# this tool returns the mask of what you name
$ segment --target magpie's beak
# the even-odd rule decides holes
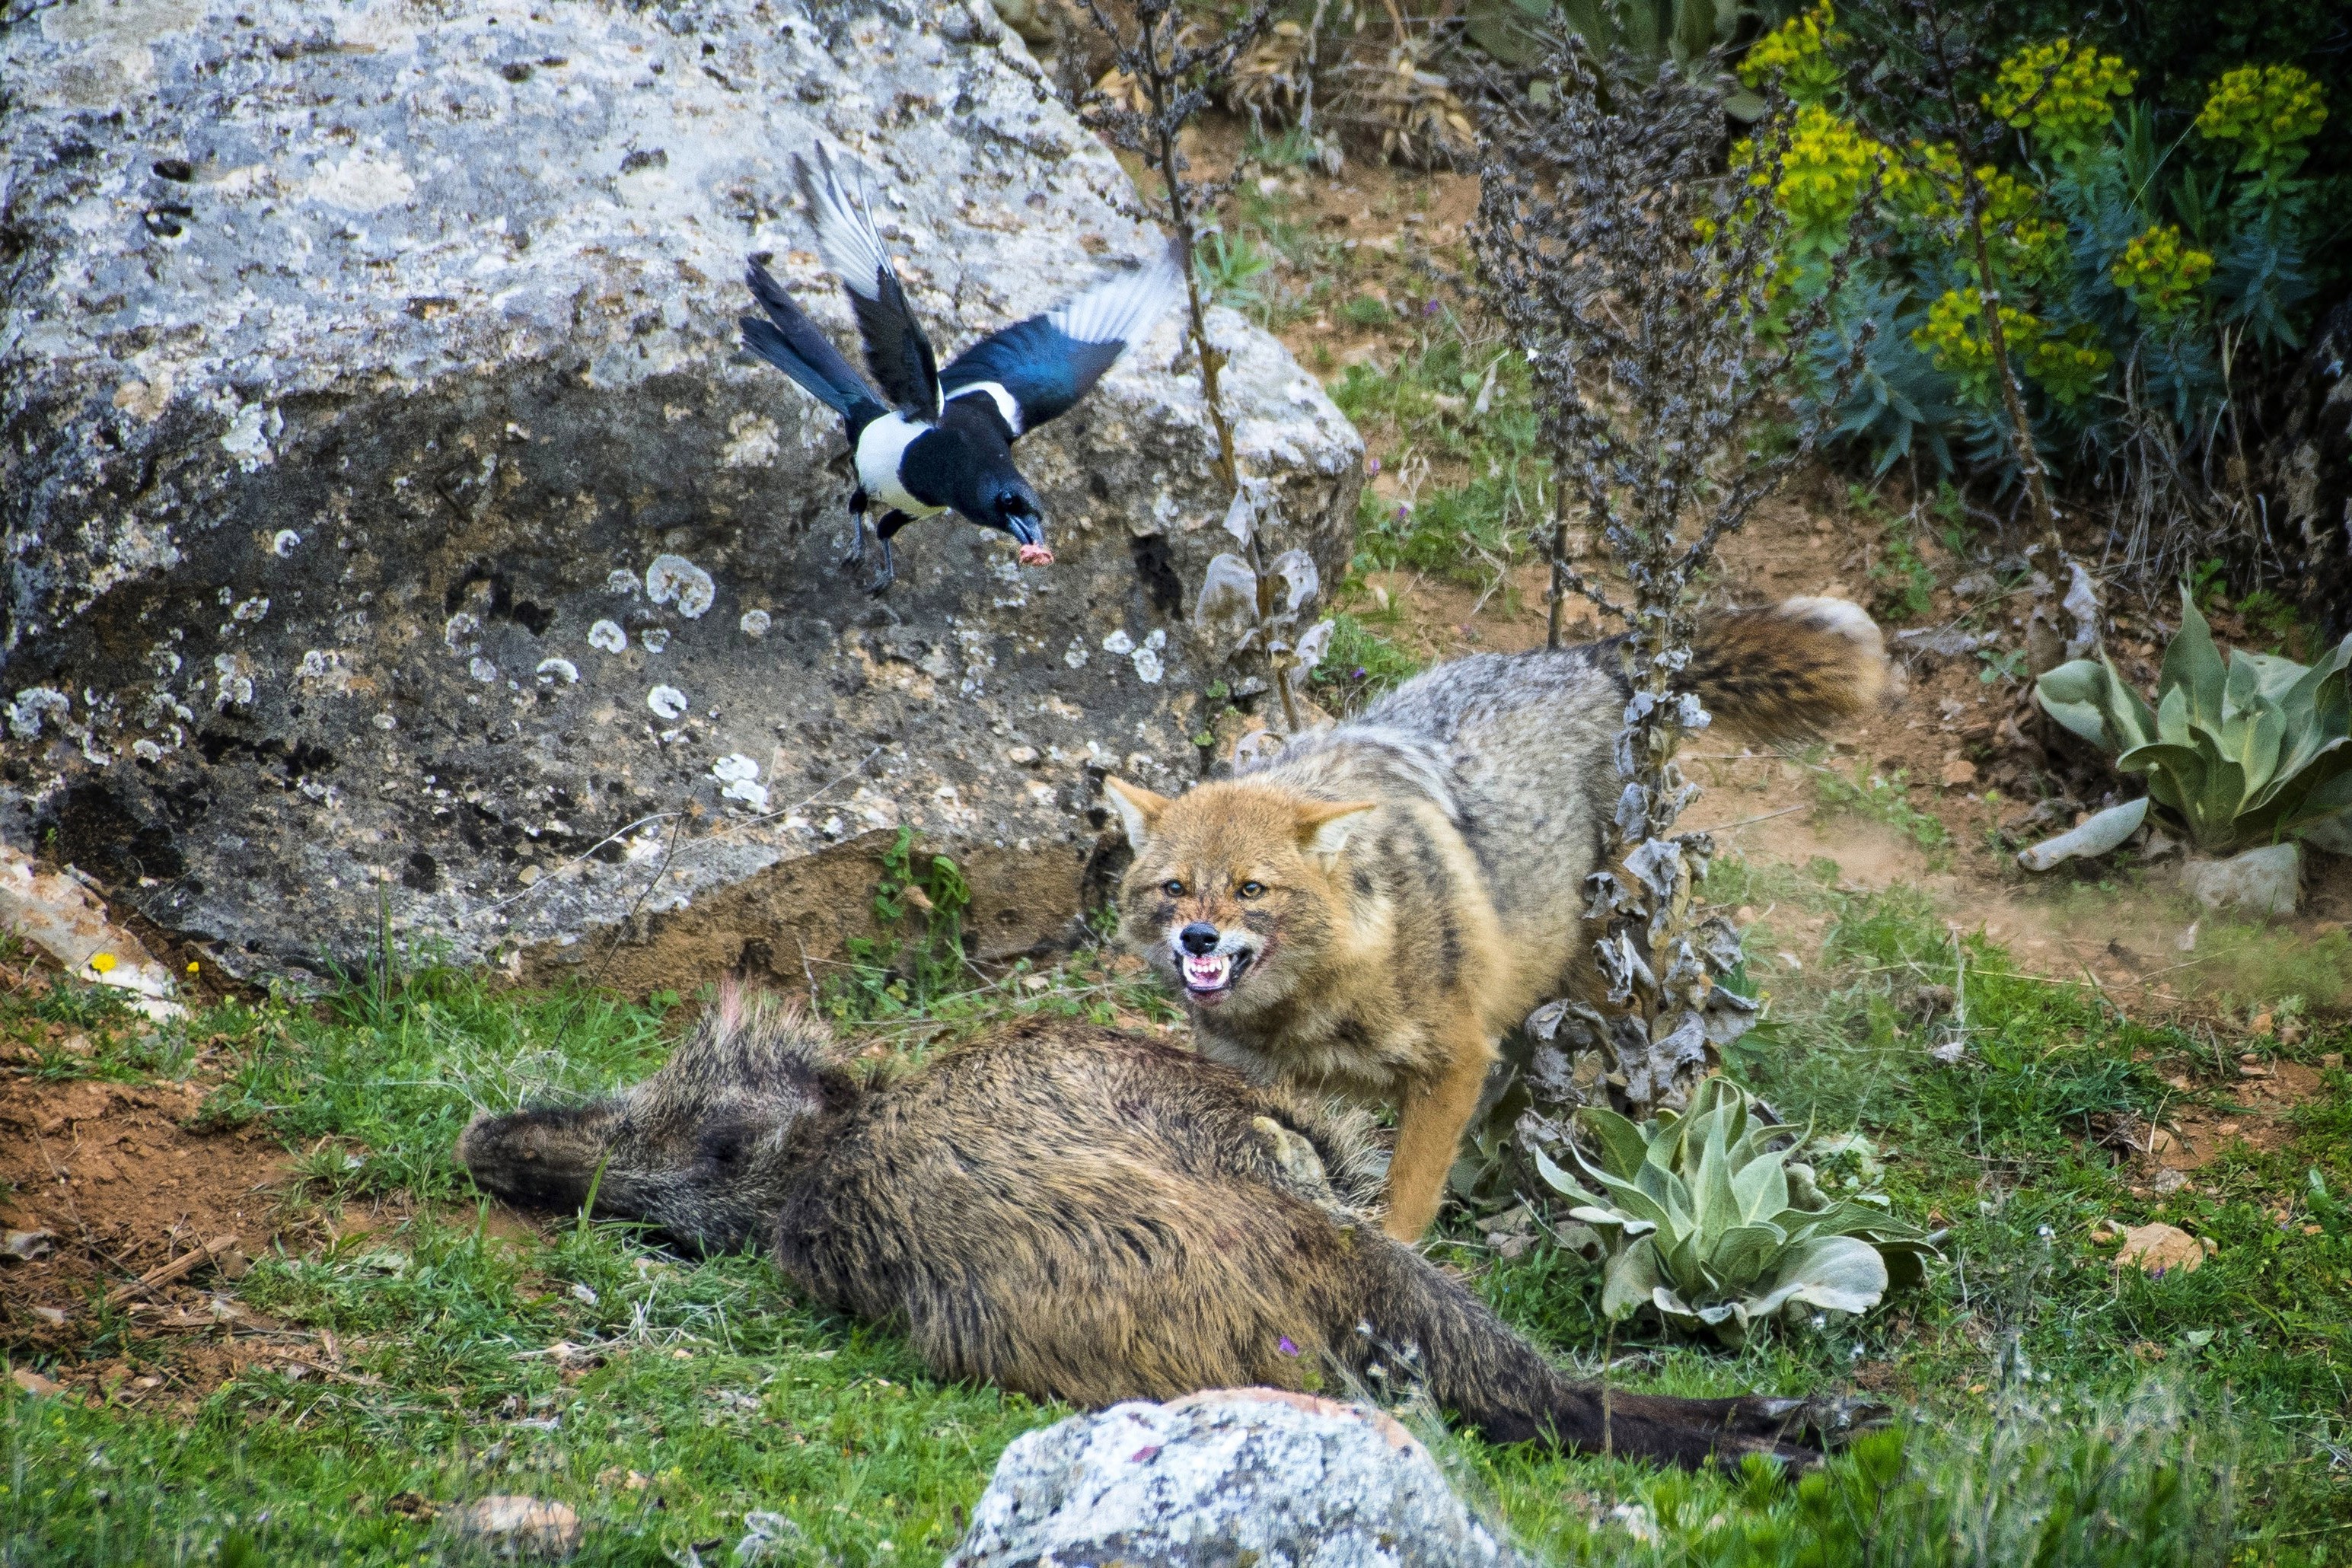
[[[1044,546],[1044,532],[1040,520],[1030,515],[1014,514],[1007,516],[1005,525],[1007,530],[1018,543],[1024,548],[1040,547]]]

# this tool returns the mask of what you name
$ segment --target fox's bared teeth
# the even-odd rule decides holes
[[[1233,961],[1229,956],[1219,954],[1185,954],[1181,965],[1184,981],[1188,988],[1195,990],[1213,990],[1221,988],[1229,981],[1233,967]]]

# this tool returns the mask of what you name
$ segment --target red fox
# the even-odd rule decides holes
[[[1171,800],[1113,777],[1106,782],[1135,853],[1118,895],[1122,937],[1179,987],[1202,1054],[1262,1082],[1284,1082],[1398,1110],[1384,1226],[1391,1237],[1411,1243],[1428,1227],[1501,1037],[1542,999],[1587,988],[1586,876],[1600,867],[1609,822],[1622,787],[1612,752],[1630,689],[1614,640],[1559,650],[1457,658],[1407,682],[1348,723],[1300,737],[1271,760]],[[1879,628],[1862,609],[1843,600],[1799,597],[1769,609],[1725,613],[1702,621],[1687,678],[1715,718],[1758,740],[1807,734],[1875,700],[1886,679]]]

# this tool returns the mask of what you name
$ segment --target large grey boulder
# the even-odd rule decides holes
[[[1426,1450],[1396,1422],[1376,1411],[1267,1389],[1215,1390],[1162,1405],[1127,1403],[1025,1435],[1008,1447],[947,1568],[1493,1568],[1521,1562],[1455,1495]]]
[[[801,983],[868,905],[874,849],[904,825],[968,862],[983,952],[1050,941],[1079,904],[1106,765],[1172,784],[1195,772],[1208,668],[1182,615],[1222,533],[1212,435],[1172,319],[1073,415],[1023,444],[1060,563],[1024,570],[996,536],[945,521],[901,534],[899,587],[874,604],[835,563],[848,542],[837,423],[735,346],[744,255],[761,251],[845,339],[850,321],[793,205],[787,156],[823,135],[865,158],[882,194],[877,218],[943,351],[1051,303],[1158,247],[1115,160],[1066,113],[985,5],[816,5],[787,0],[298,3],[288,0],[0,0],[1,521],[7,543],[0,836],[42,844],[237,970],[363,954],[384,906],[395,932],[553,970],[588,955],[608,980],[650,984],[743,962]],[[1318,388],[1265,334],[1221,314],[1247,468],[1279,480],[1291,543],[1342,567],[1360,477],[1360,443]]]

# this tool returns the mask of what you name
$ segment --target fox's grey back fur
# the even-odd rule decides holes
[[[1614,745],[1631,691],[1621,660],[1622,638],[1555,650],[1474,654],[1440,664],[1372,703],[1357,720],[1307,736],[1237,777],[1287,787],[1320,799],[1426,803],[1444,815],[1469,847],[1484,876],[1487,896],[1515,950],[1557,952],[1561,971],[1535,984],[1556,994],[1589,957],[1582,935],[1585,878],[1603,862],[1606,832],[1624,784],[1615,768]],[[1881,678],[1879,631],[1865,613],[1843,600],[1799,598],[1767,610],[1735,613],[1705,622],[1691,679],[1709,705],[1751,734],[1807,733],[1876,696]],[[1820,632],[1853,646],[1853,658],[1842,662],[1822,658]]]

